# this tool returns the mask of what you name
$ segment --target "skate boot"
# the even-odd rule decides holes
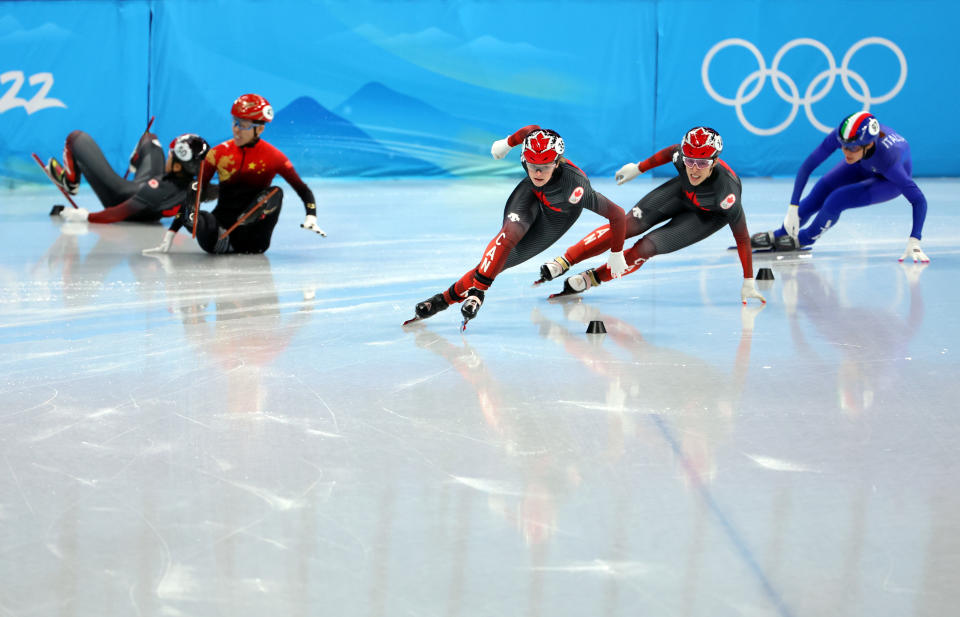
[[[794,251],[798,249],[799,245],[796,239],[786,234],[782,236],[776,237],[774,241],[775,250],[780,251]]]
[[[771,230],[766,232],[761,232],[751,235],[751,248],[754,249],[766,250],[773,249],[775,241],[774,234]]]
[[[461,332],[465,329],[468,322],[476,317],[482,305],[485,296],[484,291],[472,288],[467,293],[467,297],[463,302],[461,309],[461,313],[463,317],[463,322],[461,326]]]
[[[66,171],[62,166],[55,158],[51,157],[48,162],[45,168],[50,178],[65,191],[71,195],[77,195],[78,192],[79,182],[70,182],[66,176]]]
[[[552,298],[577,294],[585,292],[588,288],[599,286],[601,282],[594,269],[589,269],[581,273],[567,278],[564,282],[564,287],[561,292],[550,296]]]
[[[546,281],[550,281],[558,277],[568,271],[570,267],[570,264],[562,255],[542,265],[540,269],[540,280],[536,283],[541,283]]]
[[[415,314],[418,319],[424,319],[432,316],[445,309],[449,306],[444,298],[443,293],[438,293],[428,299],[418,303],[415,308]]]
[[[461,313],[465,321],[468,321],[476,317],[483,303],[485,295],[484,291],[472,288],[467,292],[467,297],[464,301],[461,307]]]

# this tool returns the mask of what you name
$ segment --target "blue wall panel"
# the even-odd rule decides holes
[[[147,97],[147,75],[150,19],[148,2],[0,2],[0,99],[0,174],[16,177],[35,177],[39,171],[29,159],[30,152],[35,151],[43,157],[60,154],[66,135],[72,130],[82,128],[93,135],[111,161],[123,164],[143,129]]]
[[[638,147],[651,146],[655,41],[649,34],[655,29],[654,4],[595,3],[585,10],[583,3],[561,0],[547,3],[366,2],[307,4],[300,2],[273,2],[266,11],[259,2],[203,3],[157,3],[154,38],[157,49],[173,49],[185,36],[192,41],[199,60],[192,65],[170,66],[157,62],[152,68],[152,102],[165,126],[177,131],[187,117],[211,142],[229,138],[229,106],[235,96],[248,91],[260,92],[272,102],[277,114],[265,137],[284,149],[302,172],[324,175],[418,175],[515,173],[515,169],[490,159],[489,144],[525,124],[536,123],[558,130],[566,140],[572,160],[591,169],[608,167]],[[214,38],[204,37],[208,25],[225,16],[258,15],[257,19],[235,19]],[[609,21],[617,11],[626,12],[629,19]],[[622,80],[631,86],[611,88]]]
[[[945,103],[960,95],[960,86],[950,74],[960,57],[949,31],[960,16],[957,3],[921,1],[908,3],[878,0],[837,3],[818,0],[791,2],[742,1],[734,3],[708,3],[686,0],[659,3],[658,87],[656,141],[676,141],[686,127],[702,118],[721,132],[729,149],[725,156],[742,175],[793,175],[805,157],[844,116],[868,107],[882,122],[898,130],[910,143],[917,175],[958,175],[960,160],[940,156],[951,138],[931,123],[943,114]]]
[[[960,55],[948,41],[960,11],[953,3],[922,1],[907,5],[889,0],[838,3],[819,0],[774,3],[757,0],[717,3],[684,0],[633,2],[480,2],[422,1],[290,2],[146,1],[0,2],[0,175],[35,178],[28,153],[59,154],[65,134],[77,128],[90,132],[120,169],[148,117],[156,114],[154,129],[164,141],[186,131],[198,132],[215,144],[230,137],[229,106],[238,94],[255,91],[269,98],[278,113],[264,137],[286,151],[304,176],[445,176],[517,174],[515,166],[489,158],[489,143],[528,122],[557,129],[565,138],[570,158],[593,174],[605,174],[679,140],[686,128],[701,123],[716,127],[726,139],[726,157],[742,175],[792,175],[806,155],[841,117],[866,106],[911,141],[917,175],[960,175],[958,158],[938,156],[953,146],[950,134],[931,125],[960,89],[951,72]],[[46,109],[26,103],[49,81]]]

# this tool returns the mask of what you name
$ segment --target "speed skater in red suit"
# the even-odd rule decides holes
[[[624,275],[634,272],[655,255],[673,252],[703,240],[725,226],[729,226],[734,236],[743,272],[741,300],[744,305],[750,297],[765,303],[765,299],[757,290],[754,281],[750,238],[741,201],[741,181],[731,168],[719,158],[723,145],[720,135],[710,127],[698,126],[685,133],[682,143],[668,146],[642,162],[625,164],[616,174],[617,183],[622,184],[657,166],[672,163],[678,174],[643,197],[626,217],[626,238],[644,234],[633,246],[623,252],[627,265]],[[564,254],[541,266],[541,276],[546,280],[551,280],[566,272],[572,265],[608,251],[621,251],[621,241],[606,226],[596,229],[571,247]],[[600,266],[566,278],[562,295],[581,293],[615,277],[609,266]],[[647,233],[652,227],[666,223]]]
[[[616,276],[627,268],[622,253],[625,224],[624,209],[593,189],[585,173],[564,157],[565,147],[562,137],[554,131],[529,124],[504,139],[493,142],[491,153],[495,159],[503,159],[515,146],[522,145],[521,163],[527,175],[516,187],[505,204],[501,228],[484,249],[479,264],[468,271],[447,289],[417,304],[415,308],[417,319],[427,318],[456,303],[462,302],[461,312],[465,323],[476,316],[484,301],[485,293],[504,269],[521,264],[554,244],[576,221],[585,208],[609,220],[610,271]]]
[[[215,173],[219,178],[217,206],[210,212],[201,210],[196,213],[196,235],[200,248],[209,253],[263,253],[269,248],[273,230],[279,218],[283,197],[282,189],[270,185],[278,173],[296,192],[303,202],[306,215],[300,227],[321,235],[326,235],[317,224],[314,194],[299,176],[290,160],[278,149],[261,138],[266,126],[274,117],[273,108],[265,98],[256,94],[244,94],[236,99],[231,108],[233,138],[214,147],[207,154],[198,176],[205,197],[210,189],[209,183]],[[168,252],[175,234],[181,227],[194,228],[194,209],[193,203],[175,218],[160,245],[148,252]]]

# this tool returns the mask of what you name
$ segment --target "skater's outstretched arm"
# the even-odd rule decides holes
[[[749,298],[758,299],[764,304],[766,303],[764,296],[757,290],[754,279],[752,260],[752,248],[750,242],[750,236],[747,228],[745,216],[741,216],[738,220],[729,224],[736,242],[738,254],[742,266],[744,279],[741,290],[741,298],[742,304],[746,305]]]
[[[294,189],[303,202],[305,210],[305,218],[300,227],[312,231],[325,237],[326,233],[318,226],[316,217],[317,213],[316,202],[314,194],[310,188],[302,180],[292,164],[284,155],[283,162],[280,167],[279,173]]]
[[[627,264],[623,255],[623,247],[625,239],[626,222],[624,210],[619,206],[598,192],[595,192],[595,211],[608,219],[609,223],[609,231],[607,243],[609,245],[610,253],[608,259],[608,264],[612,277],[619,278],[627,269]]]
[[[749,234],[745,217],[742,217],[735,222],[731,222],[729,226],[735,239],[739,258],[742,266],[744,278],[753,278],[752,251]]]
[[[789,204],[799,204],[804,189],[811,173],[834,152],[840,147],[834,132],[830,132],[816,149],[805,159],[797,173],[791,198]]]
[[[496,141],[492,144],[491,151],[491,155],[496,159],[503,159],[510,151],[514,147],[521,144],[526,137],[532,132],[541,128],[540,126],[534,124],[523,127],[505,138]]]
[[[884,177],[896,186],[912,206],[913,216],[913,222],[910,237],[921,240],[923,227],[927,210],[927,202],[925,197],[910,174],[908,174],[902,165],[895,165],[883,172]]]
[[[620,168],[615,175],[615,179],[618,185],[622,184],[635,178],[640,174],[650,170],[651,169],[672,162],[673,155],[679,146],[679,144],[675,144],[662,149],[650,157],[638,163],[629,163]]]

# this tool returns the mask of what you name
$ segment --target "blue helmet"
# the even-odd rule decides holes
[[[880,132],[880,125],[876,118],[868,112],[862,111],[850,115],[842,121],[838,128],[837,137],[841,147],[848,147],[865,146],[876,142]]]

